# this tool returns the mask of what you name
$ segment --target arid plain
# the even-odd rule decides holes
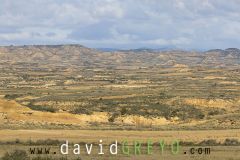
[[[67,139],[72,141],[91,142],[98,141],[102,136],[108,143],[117,138],[121,141],[125,138],[133,139],[163,139],[167,141],[172,138],[179,139],[183,145],[182,151],[187,150],[189,146],[212,146],[211,159],[219,159],[219,157],[229,160],[239,159],[240,121],[240,50],[233,48],[222,50],[217,49],[204,52],[175,50],[165,51],[144,49],[132,50],[124,50],[107,52],[89,48],[79,45],[59,45],[55,46],[18,46],[0,47],[0,121],[1,127],[0,136],[0,155],[4,156],[6,151],[29,147],[29,140],[35,142],[48,139],[61,141]],[[182,154],[178,157],[166,154],[164,158],[173,159],[209,159],[209,156],[195,156]],[[158,155],[150,156],[142,155],[136,159],[157,159]],[[114,157],[120,159],[134,159],[134,157]],[[88,159],[93,157],[83,156],[82,159]],[[56,148],[58,144],[49,144]]]

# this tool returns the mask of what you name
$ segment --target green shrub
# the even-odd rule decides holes
[[[89,109],[83,108],[78,107],[78,108],[73,109],[75,110],[70,111],[70,113],[75,114],[85,114],[90,115],[94,112],[87,110]]]
[[[52,107],[46,106],[34,105],[31,103],[27,105],[30,109],[40,111],[46,112],[50,112],[54,113],[58,110]]]
[[[222,143],[226,146],[239,146],[240,144],[240,142],[236,139],[226,139],[224,143]]]
[[[208,109],[208,113],[207,113],[209,116],[220,115],[225,113],[227,111],[225,109],[213,108],[206,108]]]
[[[6,94],[4,97],[4,98],[9,99],[15,99],[23,95],[17,94]]]
[[[120,116],[121,113],[115,112],[109,117],[108,121],[112,123],[113,122],[114,122],[117,117]]]
[[[43,157],[40,156],[32,158],[32,160],[69,160],[65,157],[58,158],[48,157]]]
[[[20,150],[16,150],[10,153],[7,152],[4,156],[3,158],[2,156],[2,160],[29,160],[30,159],[26,152],[27,151]]]
[[[198,144],[198,145],[203,146],[217,146],[221,144],[214,139],[207,139],[209,140],[204,140],[199,143]]]
[[[40,156],[32,158],[32,160],[55,160],[51,157],[41,157]]]
[[[127,114],[128,111],[126,107],[121,108],[121,112],[120,110],[121,114],[122,115],[123,115]]]
[[[58,145],[64,142],[61,141],[56,139],[45,139],[47,140],[42,140],[32,141],[28,142],[29,144],[34,145]]]

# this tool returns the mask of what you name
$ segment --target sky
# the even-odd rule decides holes
[[[26,45],[49,44],[79,44],[95,48],[114,48],[123,49],[140,48],[144,47],[149,48],[169,48],[192,49],[201,49],[199,50],[220,48],[221,49],[233,47],[240,48],[240,0],[144,0],[0,0],[0,45]]]

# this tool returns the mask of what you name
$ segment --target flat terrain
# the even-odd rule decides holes
[[[0,141],[11,141],[17,139],[24,141],[26,141],[30,139],[34,141],[44,139],[51,139],[66,140],[78,142],[95,142],[102,138],[105,143],[112,142],[117,139],[117,140],[121,141],[125,139],[133,140],[137,140],[139,139],[143,140],[152,139],[153,141],[157,141],[163,139],[168,142],[174,140],[172,139],[177,139],[183,141],[195,142],[197,143],[207,139],[215,139],[220,142],[223,142],[226,138],[233,139],[240,139],[240,129],[232,130],[214,130],[192,131],[135,131],[113,131],[107,130],[103,131],[99,130],[39,130],[0,130]]]
[[[0,156],[3,156],[5,152],[19,149],[28,151],[31,146],[31,148],[38,147],[49,147],[58,154],[51,156],[56,157],[61,156],[59,147],[67,140],[72,143],[81,144],[84,149],[84,143],[93,144],[93,154],[87,156],[84,150],[82,150],[83,153],[79,156],[83,159],[97,158],[99,140],[103,140],[102,145],[103,143],[106,154],[98,158],[103,159],[159,159],[159,157],[170,159],[208,159],[215,160],[219,159],[236,160],[240,158],[240,146],[235,144],[226,144],[225,139],[235,139],[240,140],[240,130],[220,130],[198,131],[120,131],[122,132],[116,131],[72,130],[0,130],[0,141],[2,145],[0,145]],[[154,144],[153,155],[147,155],[146,147],[142,146],[142,155],[135,155],[132,149],[129,157],[121,153],[121,145],[119,145],[119,155],[115,156],[108,153],[108,145],[113,143],[116,139],[120,144],[125,140],[127,140],[131,148],[133,148],[134,141],[140,141],[144,144],[146,144],[150,138]],[[172,155],[170,146],[167,146],[172,144],[174,140],[178,140],[182,142],[193,142],[186,145],[181,144],[179,152],[177,155]],[[208,148],[212,149],[210,154],[190,154],[190,148]],[[163,153],[159,151],[159,141],[163,141],[166,143],[166,147]],[[219,144],[210,143],[206,144],[200,143],[208,140],[216,140]],[[77,158],[77,156],[70,153],[67,157],[71,158]],[[59,140],[59,142],[54,142],[54,144],[45,144],[55,140]],[[51,139],[45,142],[43,141],[47,139]],[[29,144],[29,140],[31,140],[32,144]]]

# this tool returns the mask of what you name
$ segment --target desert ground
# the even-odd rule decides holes
[[[224,50],[215,49],[204,52],[175,50],[169,51],[147,50],[123,50],[107,52],[89,48],[79,45],[65,45],[43,46],[16,46],[0,47],[0,151],[2,158],[8,150],[10,152],[20,148],[27,151],[30,145],[44,145],[48,140],[54,144],[47,144],[58,150],[60,142],[67,138],[73,142],[95,142],[102,136],[107,144],[117,138],[121,140],[125,138],[133,139],[144,139],[151,138],[155,140],[162,138],[167,141],[175,137],[180,140],[183,145],[180,156],[175,157],[169,154],[162,156],[168,159],[218,159],[235,160],[239,159],[240,99],[240,49],[232,48]],[[184,151],[188,152],[190,146],[203,147],[211,146],[213,152],[207,156],[183,154]],[[158,153],[151,156],[147,155],[124,157],[126,156],[115,157],[115,159],[157,159]],[[93,157],[82,156],[81,159],[88,159]],[[78,157],[68,157],[73,159]]]

